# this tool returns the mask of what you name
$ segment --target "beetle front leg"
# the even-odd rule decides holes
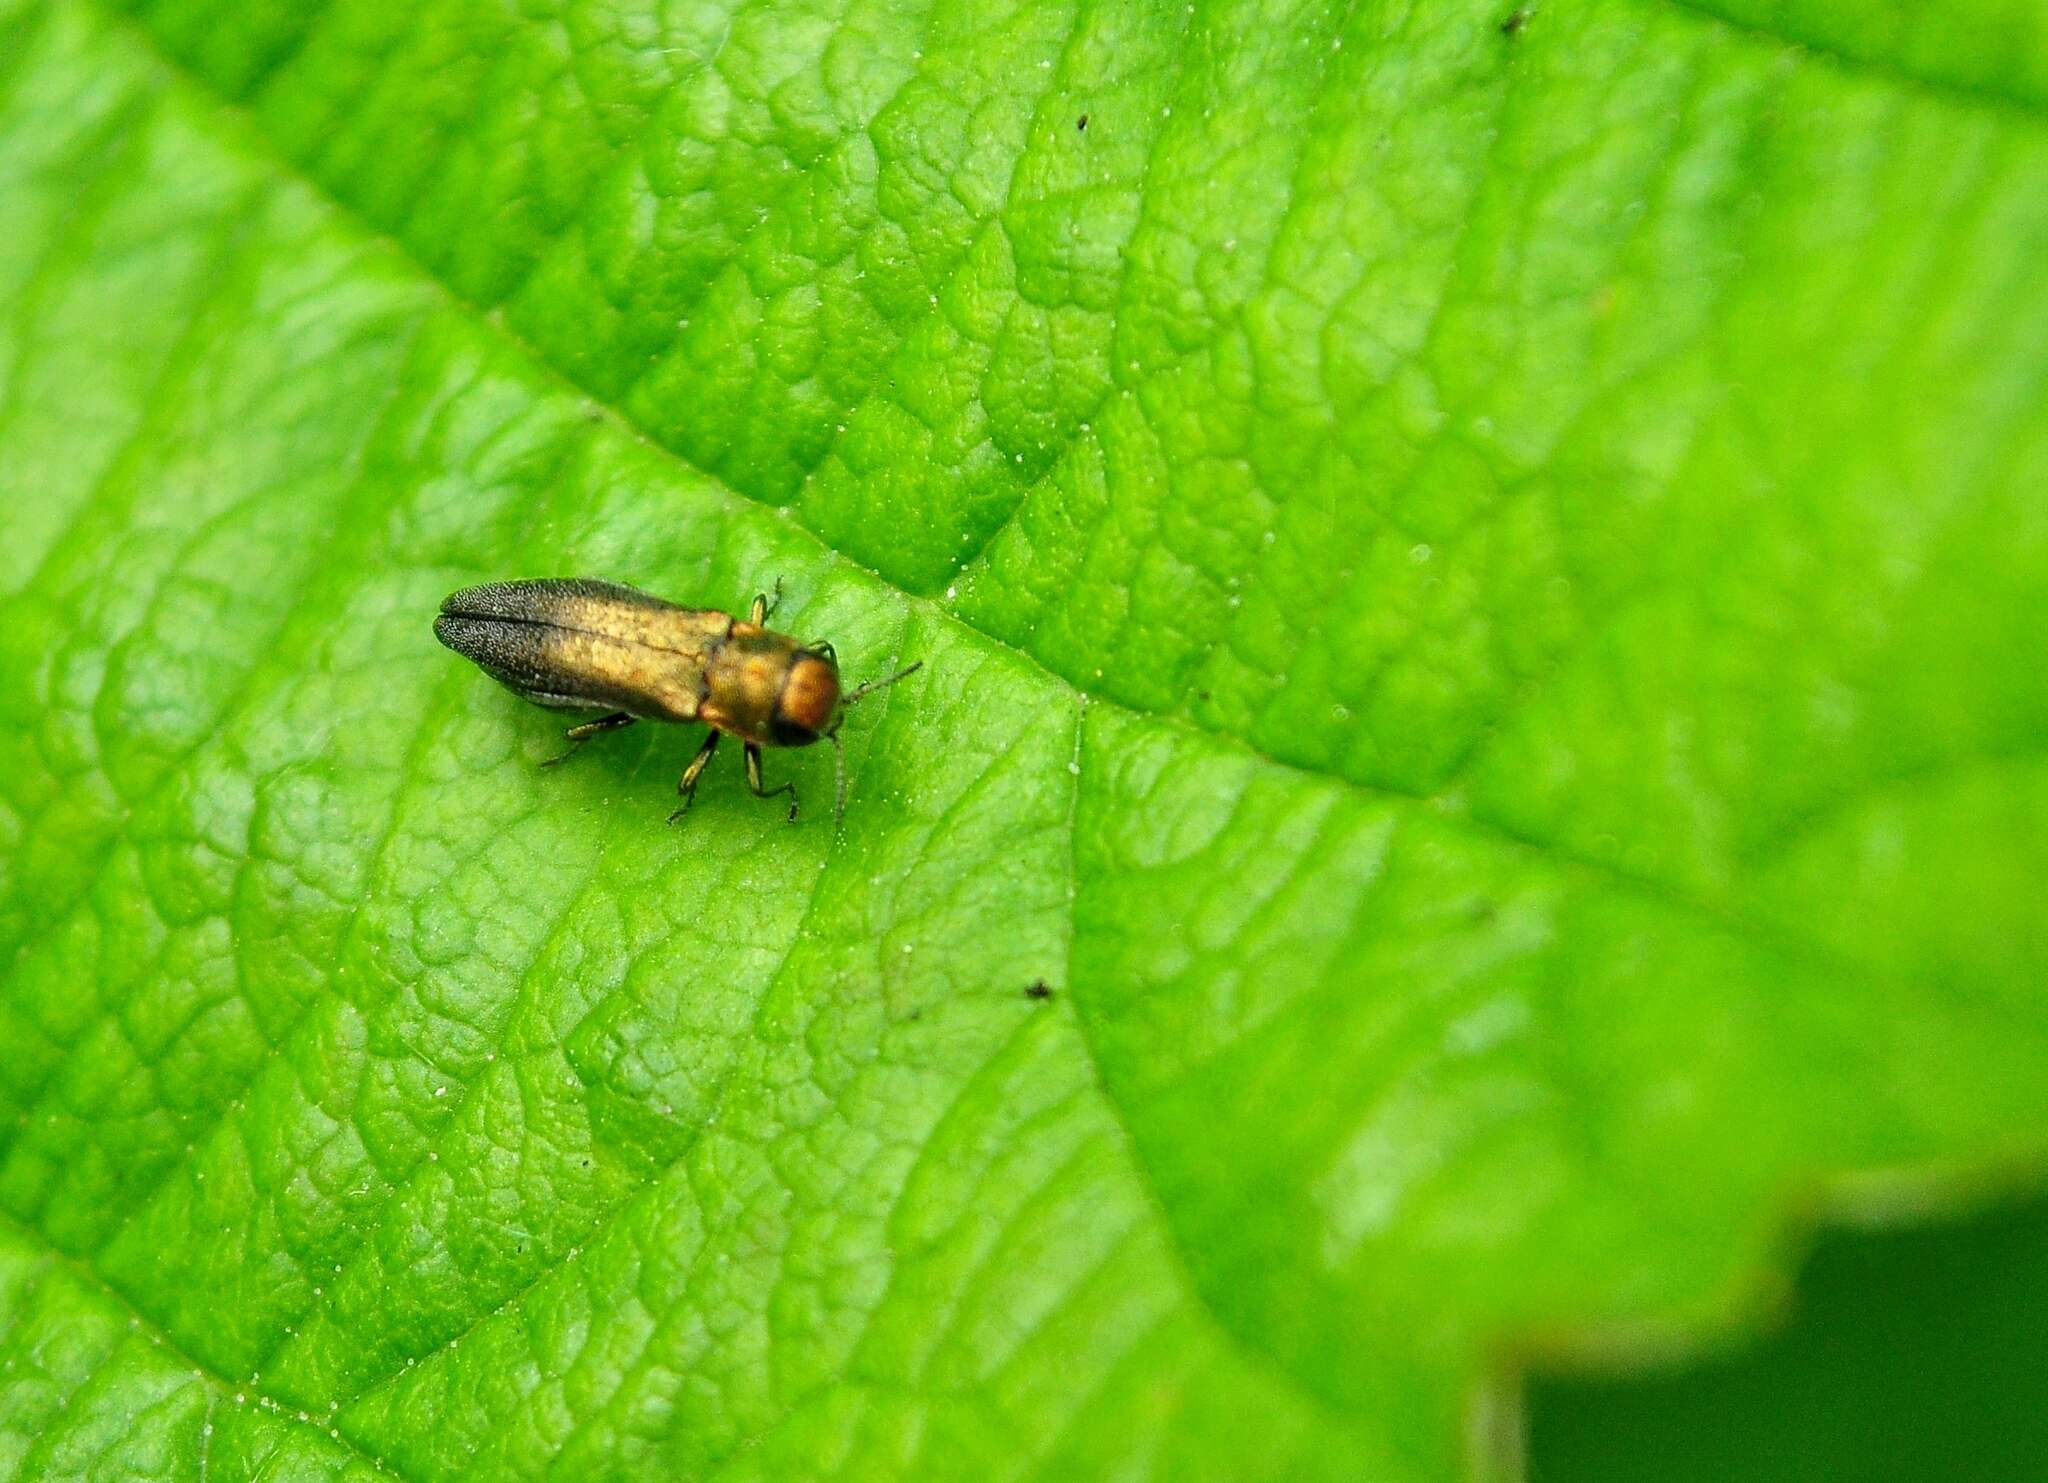
[[[539,764],[543,766],[554,766],[566,760],[576,752],[584,742],[600,734],[632,725],[638,718],[624,712],[616,712],[566,729],[565,736],[570,745],[568,750]]]
[[[684,800],[669,816],[667,822],[674,823],[686,813],[691,805],[698,782],[713,757],[722,733],[712,728],[702,745],[685,769],[678,783],[678,791]]]
[[[761,770],[762,756],[761,748],[757,744],[747,743],[744,750],[747,781],[752,792],[758,797],[767,798],[787,793],[791,798],[787,819],[793,823],[798,815],[799,803],[794,783],[787,782],[773,790],[764,789]]]
[[[766,621],[779,607],[783,594],[783,580],[778,576],[773,585],[772,594],[757,594],[750,608],[749,621],[757,627],[765,625]]]

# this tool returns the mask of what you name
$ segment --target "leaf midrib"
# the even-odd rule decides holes
[[[1865,76],[1946,102],[1958,102],[1971,107],[2014,115],[2037,128],[2048,115],[2048,102],[1984,85],[1930,75],[1891,58],[1859,55],[1838,43],[1731,16],[1716,8],[1711,0],[1647,0],[1738,34],[1786,47],[1823,60],[1834,67],[1854,75]]]

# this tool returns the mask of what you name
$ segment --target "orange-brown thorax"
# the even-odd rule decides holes
[[[699,714],[706,723],[746,741],[773,746],[803,746],[816,742],[829,726],[839,701],[840,687],[836,663],[823,655],[803,648],[794,639],[743,621],[734,621],[730,633],[710,651],[704,671],[704,697]]]

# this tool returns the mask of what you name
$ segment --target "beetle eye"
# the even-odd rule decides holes
[[[822,658],[836,663],[836,651],[830,642],[821,641],[811,645],[811,652]]]

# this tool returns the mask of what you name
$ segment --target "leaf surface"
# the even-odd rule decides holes
[[[0,1198],[0,1475],[256,1476],[1455,1478],[1503,1345],[1724,1323],[1768,1280],[1788,1200],[1857,1171],[1972,1171],[2037,1159],[2048,1093],[2039,881],[2048,870],[2048,356],[2048,34],[2025,6],[1611,1],[1504,16],[1496,5],[712,4],[0,0]],[[833,640],[855,678],[926,661],[849,725],[852,806],[834,830],[829,756],[770,753],[809,801],[794,829],[716,766],[683,827],[662,823],[690,737],[640,726],[545,772],[558,730],[431,642],[438,598],[468,581],[589,573],[724,607],[781,578],[791,627]]]

